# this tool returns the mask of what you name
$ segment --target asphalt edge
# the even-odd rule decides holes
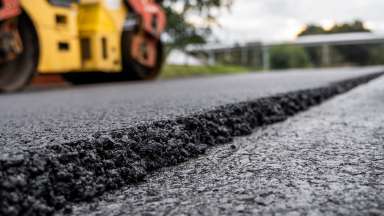
[[[181,163],[205,153],[208,148],[221,144],[231,142],[234,137],[243,136],[251,134],[255,128],[283,121],[292,116],[339,94],[344,93],[360,85],[368,82],[384,74],[378,73],[362,76],[338,82],[322,87],[291,92],[244,102],[220,106],[213,110],[174,119],[146,123],[139,126],[92,135],[89,139],[68,143],[53,145],[43,149],[34,150],[6,159],[0,160],[0,215],[51,215],[60,210],[65,213],[71,213],[71,203],[90,201],[108,191],[114,190],[126,185],[142,181],[148,173],[163,167],[175,165]]]

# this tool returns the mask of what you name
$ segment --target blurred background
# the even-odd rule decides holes
[[[193,73],[194,68],[199,68],[198,73],[208,73],[237,71],[303,68],[379,65],[384,63],[384,15],[381,11],[384,7],[384,2],[379,0],[341,0],[337,1],[327,0],[318,1],[294,0],[257,0],[253,1],[245,0],[213,0],[211,1],[165,1],[164,5],[168,15],[168,29],[165,38],[169,43],[169,48],[167,62],[163,76],[167,77],[178,76],[184,74]]]

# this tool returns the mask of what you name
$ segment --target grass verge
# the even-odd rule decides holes
[[[200,76],[218,75],[223,74],[228,74],[245,73],[249,71],[250,71],[250,69],[245,67],[240,66],[228,65],[217,65],[207,66],[209,65],[199,66],[177,65],[165,65],[162,72],[161,77],[163,79],[171,79],[187,77]]]

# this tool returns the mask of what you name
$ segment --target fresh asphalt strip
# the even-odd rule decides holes
[[[296,114],[339,94],[344,93],[356,87],[382,75],[384,73],[377,73],[333,83],[326,86],[312,89],[296,91],[239,103],[231,104],[218,107],[212,110],[174,119],[151,122],[129,128],[95,134],[84,140],[47,146],[43,149],[31,149],[21,154],[9,156],[0,160],[0,215],[51,215],[58,211],[71,213],[71,204],[84,201],[90,201],[107,191],[115,190],[129,184],[140,182],[149,173],[160,168],[181,163],[205,153],[208,148],[221,144],[231,142],[234,137],[243,136],[251,134],[255,128],[283,121]]]

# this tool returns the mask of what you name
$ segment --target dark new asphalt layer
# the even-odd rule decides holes
[[[77,215],[245,215],[384,215],[384,78],[379,78],[310,110],[280,123],[258,130],[251,136],[237,139],[232,143],[212,148],[206,155],[178,166],[164,169],[147,177],[147,182],[135,186],[131,185],[117,192],[105,195],[97,202],[77,206],[73,212]]]
[[[68,89],[59,89],[51,91],[29,92],[7,95],[0,95],[0,158],[7,157],[7,153],[19,151],[24,148],[36,148],[52,144],[63,143],[82,139],[99,131],[106,131],[129,127],[147,121],[169,118],[179,116],[229,103],[239,102],[291,91],[319,87],[334,82],[371,73],[382,71],[382,67],[357,69],[353,68],[301,71],[294,71],[282,73],[267,73],[192,79],[188,80],[166,81],[160,81],[152,83],[128,83],[90,86]]]

